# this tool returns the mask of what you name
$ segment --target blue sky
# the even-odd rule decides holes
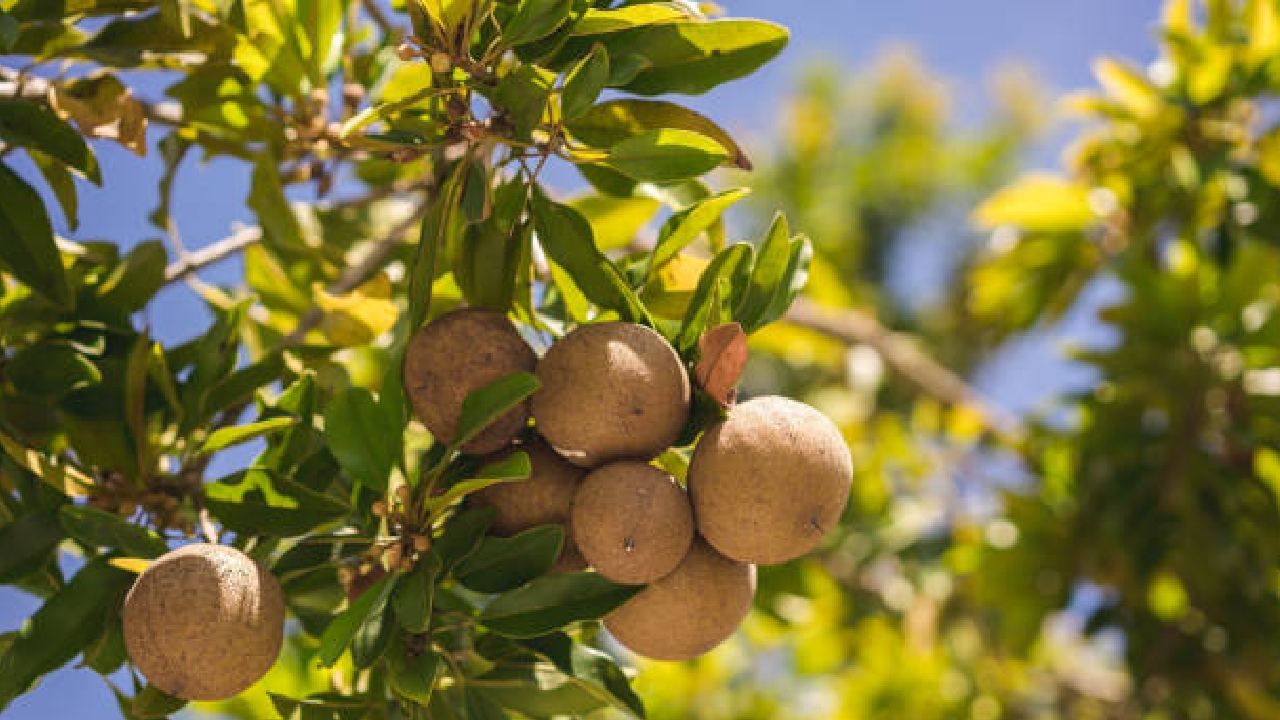
[[[1090,60],[1100,54],[1124,56],[1144,63],[1154,56],[1154,24],[1159,12],[1158,0],[758,0],[720,0],[730,15],[764,17],[790,27],[793,40],[783,56],[759,73],[690,102],[733,130],[767,138],[788,82],[807,61],[821,56],[855,70],[891,44],[913,45],[929,66],[948,77],[954,88],[954,109],[962,119],[982,117],[987,99],[983,86],[985,74],[1005,61],[1017,60],[1031,67],[1054,94],[1091,85]],[[106,184],[103,188],[81,185],[81,227],[73,239],[108,239],[126,247],[158,235],[145,219],[153,207],[160,166],[155,151],[142,160],[108,143],[96,143]],[[188,162],[180,174],[175,197],[175,214],[187,246],[193,249],[227,235],[235,222],[250,223],[253,218],[243,204],[249,182],[248,169],[235,161],[219,160],[203,166]],[[6,720],[76,717],[85,720],[120,717],[104,682],[90,670],[64,669],[54,673],[3,713]],[[1054,337],[1022,344],[993,371],[980,377],[982,388],[1008,404],[1025,407],[1043,387],[1043,372],[1017,372],[1054,358]],[[163,293],[149,312],[148,321],[164,341],[189,337],[205,327],[207,319],[199,301],[187,289],[177,285]],[[0,587],[0,632],[16,628],[39,604],[30,595]],[[234,281],[240,270],[233,260],[201,275],[210,282]],[[1035,165],[1052,165],[1057,147],[1051,142],[1031,160]],[[1086,316],[1067,323],[1067,335],[1087,324]],[[148,81],[148,95],[160,88]]]

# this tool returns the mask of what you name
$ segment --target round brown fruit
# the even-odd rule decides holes
[[[688,484],[698,530],[712,546],[728,557],[757,564],[777,564],[810,552],[837,523],[849,497],[853,462],[836,425],[812,407],[786,397],[768,396],[754,399],[731,408],[727,419],[709,428],[694,451],[688,474]]]
[[[274,576],[236,548],[210,544],[191,544],[166,554],[155,561],[137,578],[123,605],[123,633],[129,657],[151,684],[168,694],[194,701],[220,700],[239,694],[265,675],[277,659],[282,644],[285,607],[281,588]]]
[[[672,573],[656,581],[605,617],[604,625],[619,642],[637,654],[656,660],[681,661],[694,658],[712,649],[732,634],[747,614],[756,588],[756,573],[753,565],[732,560],[721,555],[699,538],[694,541],[687,555]]]
[[[677,353],[663,337],[651,329],[631,323],[613,322],[580,326],[552,346],[538,364],[537,375],[542,384],[531,400],[531,409],[540,433],[566,460],[583,467],[595,467],[616,458],[652,459],[675,442],[688,417],[690,398],[689,379]]]
[[[404,363],[404,384],[415,414],[438,441],[449,443],[454,440],[464,400],[471,392],[516,372],[533,372],[537,357],[508,319],[502,313],[480,308],[463,308],[439,316],[416,333],[407,346]],[[528,415],[528,403],[522,403],[507,412],[462,446],[464,453],[482,454],[499,450],[526,426]]]
[[[638,584],[648,583],[669,574],[688,553],[693,537],[693,519],[688,497],[669,474],[642,461],[619,459],[589,472],[574,498],[572,520],[574,539],[588,563],[607,578],[619,583]]]
[[[565,461],[539,438],[530,442],[501,451],[486,458],[486,464],[503,460],[515,451],[524,451],[529,455],[531,474],[526,480],[489,486],[469,496],[477,505],[494,507],[495,513],[489,530],[495,535],[507,537],[541,524],[566,522],[570,515],[573,498],[586,471]]]

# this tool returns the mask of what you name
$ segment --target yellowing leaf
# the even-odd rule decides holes
[[[347,295],[334,295],[317,286],[314,293],[317,305],[326,313],[320,324],[320,331],[333,343],[343,346],[364,345],[391,329],[399,316],[399,309],[391,297],[391,282],[384,272],[380,274]]]
[[[635,239],[636,234],[648,223],[660,206],[659,200],[648,197],[630,197],[622,198],[593,194],[577,197],[568,203],[582,214],[591,223],[597,247],[602,251],[624,248]]]
[[[1200,61],[1189,68],[1188,92],[1192,100],[1198,103],[1207,103],[1221,95],[1229,80],[1234,61],[1232,49],[1219,45],[1213,45],[1205,48]]]
[[[72,465],[60,462],[35,450],[25,446],[0,431],[0,448],[18,464],[64,494],[74,497],[85,496],[94,484],[93,479]]]
[[[683,317],[692,298],[702,274],[709,264],[709,259],[686,253],[681,253],[658,269],[644,289],[643,298],[650,311],[662,317],[677,319]]]
[[[1260,65],[1280,54],[1280,11],[1273,0],[1253,0],[1249,7],[1249,41],[1245,54],[1246,62],[1252,66]]]
[[[1137,117],[1147,117],[1158,113],[1163,104],[1156,89],[1135,70],[1115,60],[1103,58],[1094,62],[1094,72],[1107,94],[1121,104]]]
[[[140,558],[113,558],[107,561],[112,566],[136,574],[140,574],[148,569],[152,561],[148,559]]]
[[[1097,218],[1089,204],[1087,188],[1081,184],[1049,174],[1032,173],[1023,176],[1012,184],[998,191],[982,203],[973,213],[973,221],[982,228],[991,229],[1002,226],[1014,226],[1030,231],[1057,232],[1081,231],[1093,224]]]
[[[139,156],[145,156],[147,119],[142,105],[114,74],[96,73],[90,76],[54,86],[53,107],[63,116],[73,119],[85,135],[114,140]]]

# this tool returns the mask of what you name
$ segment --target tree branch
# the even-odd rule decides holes
[[[261,228],[254,226],[244,228],[229,236],[188,254],[168,266],[165,271],[165,284],[182,280],[199,270],[223,260],[260,241],[263,237]]]
[[[383,32],[389,38],[396,39],[403,35],[403,31],[392,22],[383,9],[378,3],[378,0],[363,0],[361,4],[366,12],[374,22]]]
[[[977,411],[988,430],[1015,441],[1022,437],[1024,430],[1021,420],[1015,415],[991,402],[962,378],[924,352],[909,338],[888,330],[873,315],[855,310],[836,311],[823,308],[803,298],[798,298],[783,318],[787,322],[816,331],[847,344],[862,343],[877,351],[890,367],[929,394],[945,402],[969,407]]]

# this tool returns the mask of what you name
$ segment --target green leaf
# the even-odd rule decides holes
[[[530,139],[531,131],[541,123],[546,112],[547,105],[555,82],[555,74],[531,64],[520,64],[500,79],[490,98],[494,105],[504,110],[514,128],[517,139],[525,140]]]
[[[611,148],[605,161],[606,165],[636,180],[665,183],[700,176],[712,170],[728,157],[723,148],[717,141],[695,132],[679,129],[658,129],[620,141]]]
[[[513,47],[533,42],[550,34],[566,20],[573,4],[572,0],[520,0],[515,13],[502,30],[502,39],[506,45]]]
[[[0,10],[0,53],[10,53],[13,49],[19,37],[20,31],[20,24],[13,16]]]
[[[27,513],[0,528],[0,548],[5,548],[0,554],[0,583],[10,583],[36,570],[46,562],[63,537],[63,531],[55,516],[49,513]]]
[[[0,99],[0,139],[10,145],[38,150],[56,159],[79,172],[96,184],[101,185],[101,176],[96,158],[80,133],[65,122],[44,105],[18,99]]]
[[[545,525],[526,530],[510,538],[486,537],[475,551],[455,569],[454,575],[462,585],[479,592],[496,593],[511,590],[547,572],[556,562],[565,540],[565,528],[559,525]]]
[[[761,320],[779,292],[785,290],[782,286],[790,263],[791,249],[789,228],[785,216],[777,213],[760,248],[747,290],[734,312],[734,316],[748,334],[759,328]]]
[[[401,453],[403,432],[401,424],[384,412],[370,392],[363,388],[348,388],[331,401],[325,413],[325,434],[329,449],[351,477],[380,493],[385,493],[391,472],[397,463]]]
[[[187,701],[167,694],[149,684],[133,697],[132,706],[133,713],[138,719],[147,720],[165,718],[186,706]]]
[[[91,548],[105,547],[118,549],[128,556],[144,558],[156,558],[168,551],[168,547],[163,537],[150,529],[131,523],[117,515],[88,506],[64,505],[59,511],[59,518],[62,526],[71,537]]]
[[[470,305],[490,308],[505,314],[511,308],[518,293],[527,293],[531,248],[532,225],[521,218],[528,194],[527,185],[519,179],[514,179],[499,186],[493,194],[492,210],[484,222],[468,226],[464,240],[454,253],[453,268],[454,278]]]
[[[714,225],[721,222],[721,217],[726,210],[750,193],[749,188],[735,188],[713,195],[671,216],[664,224],[659,233],[659,237],[646,270],[646,279],[652,276],[653,272],[662,267],[699,236]]]
[[[278,433],[297,424],[297,418],[280,416],[241,425],[237,425],[220,428],[209,435],[200,448],[200,454],[212,454],[233,446]]]
[[[647,224],[661,206],[660,202],[650,197],[641,196],[629,197],[616,197],[608,195],[588,194],[574,199],[568,203],[589,221],[596,244],[601,251],[615,250],[627,247]]]
[[[356,598],[347,609],[333,619],[323,632],[317,654],[317,659],[323,667],[331,667],[343,653],[359,631],[373,616],[379,623],[382,612],[385,608],[392,588],[392,576],[387,576],[380,579]]]
[[[618,99],[594,105],[577,118],[568,119],[566,126],[574,137],[595,148],[609,148],[623,140],[661,129],[677,129],[691,131],[715,140],[722,146],[731,164],[745,170],[750,170],[752,166],[745,152],[727,132],[712,120],[688,108],[666,101],[629,99]]]
[[[799,293],[803,290],[808,280],[808,269],[814,252],[810,240],[804,236],[797,236],[789,241],[789,255],[786,269],[777,285],[773,297],[764,312],[752,321],[754,328],[758,329],[778,319],[785,313]]]
[[[439,656],[428,646],[415,650],[410,649],[403,637],[399,637],[392,644],[387,655],[388,669],[388,680],[393,690],[399,695],[424,706],[429,704],[439,668]]]
[[[489,697],[482,689],[468,684],[464,689],[466,716],[469,720],[507,720],[509,716],[495,699]]]
[[[430,552],[423,555],[409,572],[398,577],[392,599],[392,603],[397,620],[406,631],[414,633],[424,633],[429,629],[436,581],[442,569],[442,563],[439,555],[434,552]]]
[[[588,111],[607,85],[610,75],[610,66],[608,53],[604,46],[597,44],[566,76],[561,95],[561,114],[563,121],[570,121]]]
[[[473,391],[464,399],[458,422],[457,431],[452,446],[455,450],[464,445],[500,417],[532,395],[541,386],[536,377],[526,372],[516,372]]]
[[[650,323],[647,312],[616,267],[595,246],[591,226],[582,215],[571,207],[551,201],[539,188],[534,188],[531,208],[539,241],[551,260],[565,270],[585,296],[601,308],[616,310],[623,318],[633,322]]]
[[[448,521],[444,531],[433,546],[433,550],[440,558],[442,572],[447,572],[472,553],[481,541],[491,524],[494,511],[492,507],[482,507],[469,509],[456,514]]]
[[[255,469],[236,473],[229,477],[205,486],[207,508],[229,529],[239,533],[268,535],[277,537],[303,534],[337,521],[349,512],[349,507],[343,502],[329,495],[317,492],[298,482],[262,469]]]
[[[91,561],[81,569],[69,583],[49,599],[23,626],[16,639],[0,659],[0,712],[15,698],[26,691],[37,678],[65,664],[96,638],[102,628],[106,614],[117,612],[122,596],[134,581],[131,574],[108,565],[104,558]]]
[[[51,156],[36,150],[29,150],[29,155],[51,189],[62,210],[69,229],[75,231],[78,227],[78,197],[73,177],[65,165],[59,162]],[[0,15],[0,24],[3,24],[3,15]]]
[[[88,359],[68,345],[47,343],[26,347],[14,355],[5,368],[6,377],[20,393],[52,402],[57,401],[74,391],[102,382],[102,375],[98,368]]]
[[[167,253],[162,242],[154,240],[140,243],[133,248],[121,263],[117,264],[98,287],[98,295],[103,302],[116,306],[127,312],[131,312],[142,309],[165,284],[165,269],[167,261]]]
[[[499,596],[484,609],[479,619],[491,630],[506,637],[529,638],[547,634],[574,622],[599,619],[641,591],[643,586],[625,586],[615,584],[595,573],[586,572],[546,576],[536,579],[524,586]]]
[[[746,243],[736,243],[719,253],[703,272],[686,313],[676,345],[682,356],[692,350],[707,327],[713,323],[712,309],[726,305],[733,306],[736,280],[744,276],[748,277],[752,266],[754,251],[751,245]]]
[[[654,2],[611,9],[588,8],[581,19],[573,26],[572,35],[577,36],[599,35],[656,24],[682,21],[691,19],[691,15],[687,7],[675,2]]]
[[[419,240],[410,275],[409,290],[410,317],[409,332],[416,331],[426,319],[430,307],[438,257],[450,244],[459,229],[456,219],[463,185],[467,172],[467,162],[458,163],[443,184],[422,225]]]
[[[370,667],[381,658],[389,646],[393,636],[398,632],[394,617],[394,611],[388,602],[389,595],[379,605],[372,608],[358,628],[351,641],[351,653],[355,666],[362,669]]]
[[[467,495],[493,485],[527,479],[531,472],[531,465],[527,453],[522,451],[512,453],[501,460],[486,466],[473,478],[460,481],[450,486],[447,491],[436,497],[428,499],[426,506],[431,512],[447,507]]]
[[[641,55],[650,63],[622,88],[638,95],[656,95],[668,93],[700,94],[726,82],[748,75],[773,58],[786,46],[789,36],[785,27],[765,21],[750,19],[726,19],[650,25],[614,33],[601,37],[613,58],[625,53]]]
[[[610,656],[590,646],[575,642],[563,633],[557,632],[540,637],[523,640],[521,644],[554,664],[556,668],[605,702],[641,718],[645,716],[643,703],[631,687],[626,675]]]
[[[7,165],[0,163],[0,237],[5,238],[0,244],[0,265],[12,272],[19,280],[63,308],[70,309],[74,303],[62,262],[54,240],[53,232],[42,201],[34,189],[13,172]]]
[[[276,159],[269,153],[260,154],[253,170],[247,205],[254,211],[263,230],[264,243],[275,250],[310,252],[303,240],[301,226],[285,194]]]

